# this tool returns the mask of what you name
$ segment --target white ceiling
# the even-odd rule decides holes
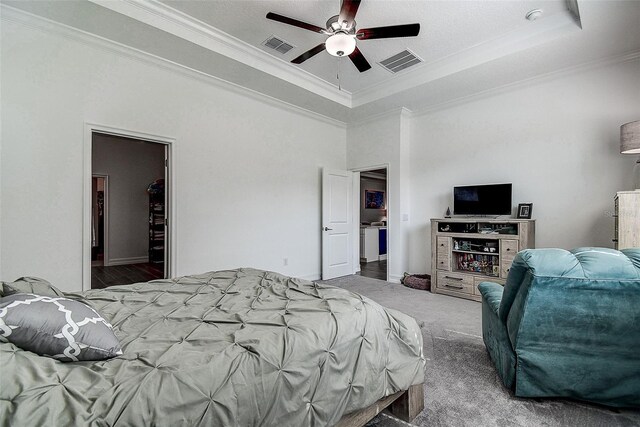
[[[331,84],[335,84],[339,62],[342,89],[352,93],[392,79],[394,75],[376,64],[408,48],[427,63],[433,63],[450,55],[491,40],[516,29],[533,25],[523,17],[529,10],[542,7],[545,12],[545,18],[558,14],[568,14],[563,0],[483,1],[397,1],[363,0],[356,15],[357,28],[365,28],[419,22],[421,26],[421,33],[416,37],[359,41],[358,46],[373,68],[361,74],[347,58],[337,58],[323,52],[300,65],[291,65],[303,69]],[[339,13],[340,0],[324,1],[186,1],[162,0],[165,4],[200,20],[244,42],[257,47],[280,59],[289,61],[326,40],[327,36],[266,19],[265,15],[270,11],[319,26],[324,28],[328,18]],[[297,47],[284,56],[263,46],[262,42],[273,34]]]
[[[323,41],[326,36],[265,19],[266,12],[271,11],[323,27],[327,19],[339,12],[339,1],[259,1],[217,0],[213,1],[137,0],[109,1],[100,0],[24,2],[3,0],[3,4],[127,45],[213,76],[341,121],[348,121],[402,106],[413,111],[432,108],[497,88],[560,70],[628,55],[640,55],[640,1],[578,0],[580,19],[568,11],[565,0],[471,1],[435,1],[363,0],[356,17],[359,28],[420,22],[421,30],[419,37],[360,41],[358,45],[373,68],[360,74],[347,58],[334,58],[324,51],[301,65],[290,64],[290,60]],[[394,75],[379,66],[378,62],[408,48],[426,62]],[[284,55],[264,47],[261,43],[273,34],[297,47]],[[533,23],[523,18],[528,11],[536,8],[544,9],[544,15]],[[339,63],[341,91],[335,78]]]

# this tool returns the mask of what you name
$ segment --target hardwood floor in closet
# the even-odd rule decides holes
[[[91,279],[92,289],[100,289],[116,285],[123,285],[163,278],[164,274],[163,268],[163,264],[159,263],[142,263],[135,264],[112,266],[95,266],[91,268]]]

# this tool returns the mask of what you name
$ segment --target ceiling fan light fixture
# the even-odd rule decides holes
[[[354,52],[356,45],[356,41],[354,36],[344,33],[340,32],[332,35],[327,39],[325,43],[325,47],[328,53],[334,56],[338,57],[347,56]]]
[[[396,25],[358,29],[355,19],[357,11],[362,0],[341,0],[340,13],[329,18],[325,28],[271,12],[267,13],[266,18],[278,22],[329,36],[326,40],[290,61],[295,64],[301,64],[325,50],[332,56],[340,57],[347,56],[360,73],[370,70],[371,66],[356,44],[360,40],[385,39],[389,38],[416,37],[420,31],[420,23]]]

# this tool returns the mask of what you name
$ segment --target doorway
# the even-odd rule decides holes
[[[359,219],[360,227],[360,258],[360,275],[386,281],[388,276],[387,258],[388,238],[387,217],[388,213],[387,190],[387,167],[369,170],[360,170],[360,191],[359,189],[360,211]]]
[[[90,280],[92,290],[117,285],[123,285],[168,277],[169,264],[167,207],[168,195],[167,183],[169,150],[167,144],[128,136],[92,131],[91,136],[91,268]]]

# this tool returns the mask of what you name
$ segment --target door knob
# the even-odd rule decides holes
[[[324,227],[324,231],[329,231],[333,230],[333,229],[326,227]]]

